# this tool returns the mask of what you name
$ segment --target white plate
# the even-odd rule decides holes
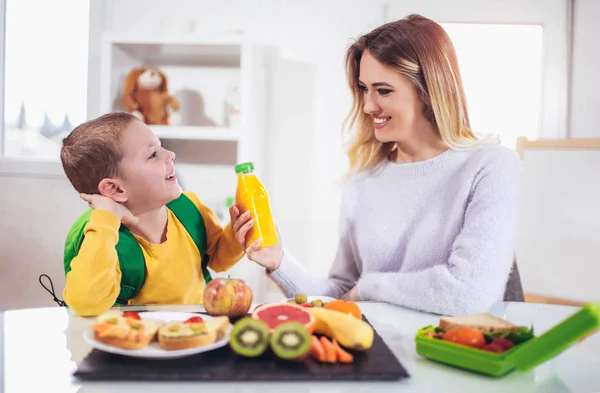
[[[231,323],[229,328],[221,339],[212,344],[200,347],[182,350],[165,350],[160,348],[156,340],[144,348],[135,350],[125,349],[107,345],[94,339],[94,335],[92,330],[88,328],[83,335],[85,341],[94,348],[106,352],[133,357],[153,359],[168,359],[185,357],[213,350],[224,346],[229,343],[229,335],[232,327]],[[156,312],[139,312],[140,317],[146,319],[152,319],[166,322],[175,321],[184,321],[193,316],[200,316],[204,319],[208,319],[213,317],[204,314],[175,312],[165,312],[160,311]]]
[[[310,303],[315,300],[320,300],[324,303],[332,301],[337,300],[337,299],[331,297],[325,296],[307,296],[307,303]],[[284,302],[288,302],[289,301],[294,300],[294,298],[288,298],[283,300]]]

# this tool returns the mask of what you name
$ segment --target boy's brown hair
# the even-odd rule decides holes
[[[139,120],[134,116],[128,113],[115,112],[105,114],[95,119],[84,122],[75,128],[68,136],[63,139],[63,145],[61,149],[61,162],[66,175],[73,186],[79,193],[97,194],[100,181],[105,178],[113,178],[119,175],[119,165],[123,156],[123,152],[120,142],[122,132],[134,121]]]

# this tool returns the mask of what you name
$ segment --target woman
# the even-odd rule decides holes
[[[412,15],[401,20],[386,24],[361,37],[346,52],[346,74],[354,98],[349,120],[357,129],[348,153],[351,171],[342,193],[339,248],[328,278],[314,277],[278,246],[259,250],[255,244],[247,249],[248,257],[266,268],[271,277],[288,296],[301,293],[357,300],[384,301],[415,309],[441,314],[466,314],[490,310],[502,297],[512,265],[521,174],[521,163],[516,153],[498,144],[497,140],[488,138],[478,139],[471,129],[457,58],[451,41],[441,26],[425,17]],[[233,208],[232,215],[237,219],[237,209]]]

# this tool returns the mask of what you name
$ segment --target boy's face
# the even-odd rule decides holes
[[[120,165],[119,182],[127,197],[125,204],[134,214],[138,214],[161,207],[167,203],[179,197],[182,191],[175,176],[174,161],[175,157],[174,153],[161,147],[161,142],[146,124],[140,121],[134,121],[124,130],[121,140],[124,155]]]

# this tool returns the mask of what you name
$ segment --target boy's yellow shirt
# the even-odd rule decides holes
[[[73,311],[82,316],[93,316],[103,313],[113,306],[120,291],[121,274],[116,247],[120,222],[119,218],[107,210],[94,210],[84,231],[85,237],[78,254],[71,262],[71,269],[66,276],[66,285],[63,293],[65,301]],[[129,304],[201,304],[204,290],[204,280],[201,267],[201,257],[193,240],[171,210],[167,209],[168,213],[166,240],[160,244],[153,244],[134,234],[141,247],[145,259],[146,269],[145,281],[138,295],[129,301]],[[184,192],[193,202],[201,213],[205,224],[207,236],[207,253],[209,257],[209,267],[216,272],[226,271],[243,257],[244,251],[236,240],[230,222],[223,228],[219,223],[216,215],[191,192]]]

